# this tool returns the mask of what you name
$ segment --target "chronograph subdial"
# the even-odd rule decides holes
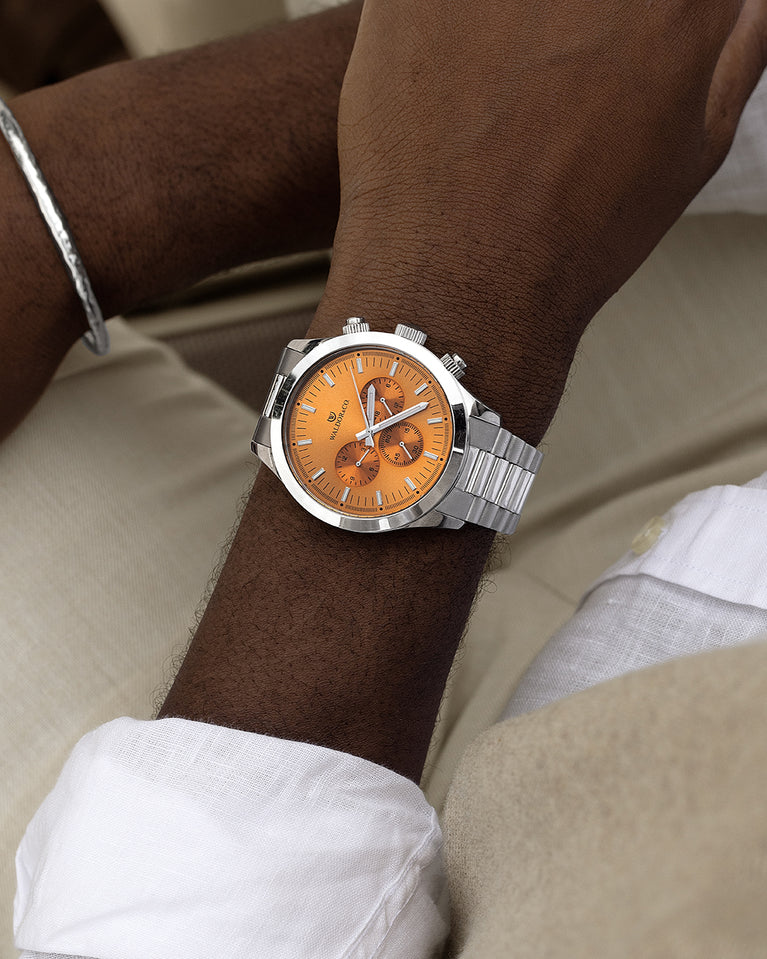
[[[412,423],[408,421],[403,421],[386,428],[381,432],[379,445],[380,451],[385,460],[395,466],[402,467],[410,465],[420,458],[423,452],[424,446],[423,436],[420,430]]]
[[[404,391],[396,381],[390,377],[382,376],[366,382],[361,392],[362,400],[366,402],[369,388],[373,386],[375,390],[374,423],[377,423],[403,410],[405,403]]]
[[[341,448],[336,455],[335,464],[336,472],[346,485],[351,488],[365,486],[371,482],[378,474],[380,467],[380,459],[377,451],[374,447],[368,446],[362,441],[352,441]]]

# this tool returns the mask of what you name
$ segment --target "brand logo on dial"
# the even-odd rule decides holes
[[[337,416],[337,421],[330,435],[330,440],[334,440],[337,435],[349,404],[349,400],[347,398],[342,404],[340,413]],[[328,419],[330,421],[336,420],[336,414],[332,412]]]

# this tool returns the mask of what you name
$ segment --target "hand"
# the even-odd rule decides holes
[[[367,456],[371,452],[373,448],[372,446],[366,446],[362,455],[358,461],[356,461],[356,467],[359,469]]]
[[[367,400],[366,415],[368,426],[370,426],[374,423],[375,415],[375,405],[376,393],[374,385],[372,384],[368,387],[367,396]]]
[[[542,6],[519,0],[484,0],[480,6],[466,2],[367,0],[339,104],[339,149],[342,189],[340,218],[324,315],[345,310],[393,323],[404,314],[426,317],[468,361],[471,374],[490,368],[483,381],[503,416],[519,416],[519,400],[553,380],[563,384],[576,344],[592,315],[638,266],[725,157],[743,106],[763,69],[767,48],[767,4],[760,0],[663,0],[607,0],[597,8],[588,0],[554,0]],[[523,387],[510,400],[503,377]]]
[[[360,440],[364,439],[367,446],[372,447],[374,443],[372,436],[370,425],[371,420],[368,413],[366,412],[353,370],[350,370],[353,382],[354,390],[359,402],[365,428],[356,438]],[[369,405],[369,393],[368,395],[368,407]]]

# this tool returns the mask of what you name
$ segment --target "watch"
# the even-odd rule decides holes
[[[416,326],[399,323],[394,333],[374,332],[363,318],[352,317],[338,337],[292,340],[283,352],[252,441],[253,452],[276,474],[296,501],[318,519],[345,530],[370,533],[417,527],[459,528],[468,522],[503,533],[513,533],[543,454],[501,426],[500,417],[460,385],[467,364],[455,353],[439,358],[424,346],[428,335]]]

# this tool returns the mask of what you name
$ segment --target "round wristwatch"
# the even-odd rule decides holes
[[[485,406],[459,383],[466,365],[456,353],[439,358],[424,346],[428,335],[414,325],[398,324],[395,333],[372,332],[368,323],[357,317],[348,320],[340,337],[291,340],[282,356],[252,441],[252,450],[280,479],[294,498],[314,516],[336,527],[359,532],[379,532],[416,526],[458,528],[469,522],[503,533],[513,532],[543,454],[500,426],[500,416]]]

